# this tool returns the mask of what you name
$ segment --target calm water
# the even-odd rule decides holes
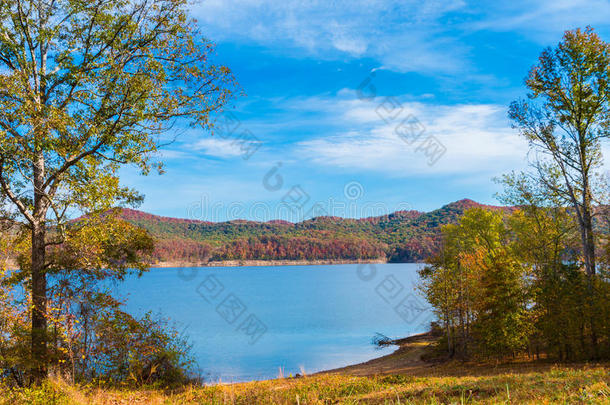
[[[285,376],[303,371],[307,373],[344,366],[378,357],[395,349],[377,350],[370,342],[377,331],[391,337],[401,337],[425,331],[431,319],[431,314],[414,288],[418,278],[416,271],[420,264],[377,264],[372,265],[340,265],[153,269],[139,278],[133,277],[118,287],[120,294],[128,299],[128,311],[136,315],[151,310],[172,319],[178,328],[188,335],[193,346],[193,352],[203,373],[208,381],[238,381],[277,377],[281,367]]]

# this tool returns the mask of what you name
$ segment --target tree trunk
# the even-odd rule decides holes
[[[594,310],[596,306],[596,293],[595,282],[596,268],[595,245],[595,240],[593,226],[593,218],[591,204],[591,197],[588,181],[588,177],[584,179],[582,201],[583,203],[582,212],[581,235],[583,247],[583,253],[585,264],[585,269],[587,277],[587,295],[589,307],[589,320],[591,332],[591,342],[593,354],[589,358],[596,359],[599,354],[597,332],[597,322]],[[583,176],[587,175],[583,172]]]
[[[593,228],[593,224],[590,204],[587,200],[584,205],[582,211],[583,220],[581,236],[583,245],[583,253],[586,272],[588,276],[594,276],[596,273],[595,242]]]
[[[46,268],[46,217],[48,202],[44,189],[45,173],[45,163],[44,156],[40,153],[33,166],[34,204],[31,243],[32,241],[31,263],[32,300],[31,321],[31,351],[33,363],[32,377],[33,383],[38,383],[47,377],[48,371],[47,340],[47,291]]]
[[[40,382],[47,377],[47,342],[46,335],[47,321],[46,317],[47,305],[47,287],[45,263],[45,235],[46,231],[44,221],[33,226],[32,233],[32,266],[31,270],[32,284],[31,339],[31,349],[33,361],[32,379],[34,383]]]

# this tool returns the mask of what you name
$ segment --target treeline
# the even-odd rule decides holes
[[[201,242],[185,239],[155,239],[154,245],[154,249],[151,256],[154,262],[192,262],[190,263],[204,262],[208,261],[212,255],[213,247],[205,242]]]
[[[350,260],[383,258],[385,254],[385,246],[381,244],[362,239],[336,239],[324,240],[304,237],[296,238],[265,236],[266,237],[250,238],[246,240],[236,240],[224,246],[212,255],[213,260],[257,259],[262,260],[309,260],[332,259],[346,259]]]
[[[152,257],[154,261],[185,262],[199,262],[231,260],[360,260],[385,258],[387,246],[379,242],[373,242],[363,239],[346,238],[325,240],[305,237],[260,236],[234,240],[219,246],[213,246],[208,243],[195,241],[186,239],[156,240]]]
[[[441,346],[449,356],[461,358],[481,357],[500,357],[523,353],[540,358],[541,354],[563,360],[610,358],[610,280],[606,271],[590,276],[583,269],[578,247],[578,236],[574,218],[566,208],[547,208],[525,207],[507,217],[481,209],[473,209],[466,212],[457,225],[446,225],[442,231],[443,239],[442,248],[420,273],[423,280],[422,291],[434,308],[444,336]],[[608,246],[604,245],[599,265],[608,266]]]
[[[510,106],[509,115],[517,129],[530,144],[530,168],[523,172],[506,174],[499,180],[504,186],[501,200],[521,208],[505,217],[496,212],[474,209],[467,211],[458,224],[442,226],[442,247],[421,273],[423,280],[422,290],[436,311],[444,336],[443,343],[448,354],[464,358],[475,356],[496,357],[526,353],[536,356],[544,355],[564,360],[610,358],[610,269],[608,176],[603,174],[602,142],[610,137],[610,46],[589,27],[584,30],[567,31],[557,47],[544,50],[525,81],[529,92],[526,98],[515,101]]]
[[[456,223],[465,210],[471,207],[485,207],[495,211],[508,212],[513,208],[485,206],[470,200],[461,200],[427,213],[412,211],[401,211],[378,217],[355,219],[332,217],[320,217],[296,223],[277,221],[263,223],[251,221],[232,221],[220,223],[161,217],[133,210],[123,210],[121,216],[128,221],[147,230],[155,237],[156,243],[153,260],[160,261],[204,262],[210,260],[230,260],[241,259],[264,260],[351,260],[384,259],[393,262],[413,262],[422,261],[438,251],[440,243],[440,228],[443,224]]]
[[[419,262],[431,256],[438,251],[440,243],[440,238],[436,235],[434,236],[422,236],[414,240],[410,240],[402,244],[395,244],[393,248],[390,251],[389,258],[389,262],[402,263]]]

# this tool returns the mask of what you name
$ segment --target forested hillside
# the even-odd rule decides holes
[[[239,220],[218,223],[156,216],[139,211],[126,209],[122,213],[123,218],[146,229],[156,238],[154,260],[158,262],[200,262],[230,260],[360,260],[383,259],[393,262],[409,262],[423,260],[437,249],[441,225],[456,222],[467,208],[482,207],[499,210],[512,210],[507,207],[484,206],[468,199],[464,199],[427,213],[416,211],[400,211],[384,216],[359,219],[350,219],[335,217],[319,217],[297,223],[281,221],[259,222]]]

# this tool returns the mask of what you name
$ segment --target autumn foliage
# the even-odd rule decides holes
[[[471,207],[486,207],[495,211],[510,212],[514,208],[485,206],[470,200],[461,200],[427,213],[415,211],[400,211],[387,215],[358,219],[331,217],[319,217],[296,223],[281,221],[262,222],[239,220],[213,223],[207,221],[162,217],[130,209],[123,209],[120,214],[123,219],[148,230],[155,239],[154,262],[180,262],[203,263],[213,260],[363,260],[379,259],[394,262],[414,262],[421,261],[438,251],[440,240],[440,229],[443,224],[456,223],[465,210]]]

